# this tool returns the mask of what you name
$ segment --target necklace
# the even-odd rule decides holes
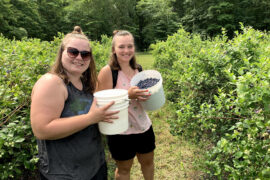
[[[130,71],[124,72],[123,70],[123,73],[129,81],[133,78],[132,77],[136,74],[136,71],[132,69]]]

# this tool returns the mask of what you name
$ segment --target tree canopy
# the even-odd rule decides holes
[[[166,0],[79,0],[77,1],[65,0],[3,0],[0,3],[0,32],[6,37],[11,39],[13,38],[20,39],[24,37],[34,38],[38,38],[42,40],[51,40],[60,32],[66,33],[71,31],[75,25],[81,26],[85,33],[93,40],[100,40],[102,35],[112,35],[113,30],[118,29],[123,29],[128,30],[133,33],[138,47],[141,50],[147,49],[150,44],[158,40],[165,40],[167,36],[173,34],[182,25],[186,31],[199,33],[203,36],[212,37],[221,33],[221,29],[225,28],[228,33],[229,37],[233,37],[235,31],[240,29],[240,21],[244,24],[260,30],[270,30],[270,10],[269,12],[270,4],[269,0]]]

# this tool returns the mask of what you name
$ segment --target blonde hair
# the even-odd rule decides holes
[[[71,39],[81,39],[89,41],[88,37],[83,33],[81,28],[79,26],[75,26],[73,31],[70,33],[66,34],[64,38],[63,38],[59,49],[57,55],[55,62],[50,71],[52,73],[57,75],[61,78],[62,78],[66,85],[69,83],[69,80],[62,63],[62,56],[64,49],[65,51],[66,46]],[[94,92],[96,88],[97,80],[96,67],[94,59],[92,55],[92,53],[90,53],[90,62],[89,66],[85,72],[84,71],[81,78],[85,91],[92,93],[94,93]],[[91,50],[92,52],[90,45],[89,43],[90,52]]]

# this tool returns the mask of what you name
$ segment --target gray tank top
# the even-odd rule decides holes
[[[89,126],[82,130],[76,133],[64,138],[56,140],[37,140],[39,155],[38,153],[39,161],[39,165],[40,171],[47,179],[52,180],[90,180],[97,172],[101,165],[105,164],[105,159],[104,150],[102,145],[101,136],[99,132],[97,124]],[[79,90],[70,83],[67,86],[68,93],[68,97],[65,103],[64,108],[62,112],[61,117],[69,117],[82,114],[86,114],[89,110],[92,104],[93,99],[93,95]]]

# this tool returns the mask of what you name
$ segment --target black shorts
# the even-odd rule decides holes
[[[154,132],[152,126],[145,132],[140,134],[122,135],[109,135],[107,136],[109,149],[113,158],[116,160],[127,160],[131,159],[135,157],[136,153],[138,153],[142,154],[152,152],[155,148],[155,137]]]

